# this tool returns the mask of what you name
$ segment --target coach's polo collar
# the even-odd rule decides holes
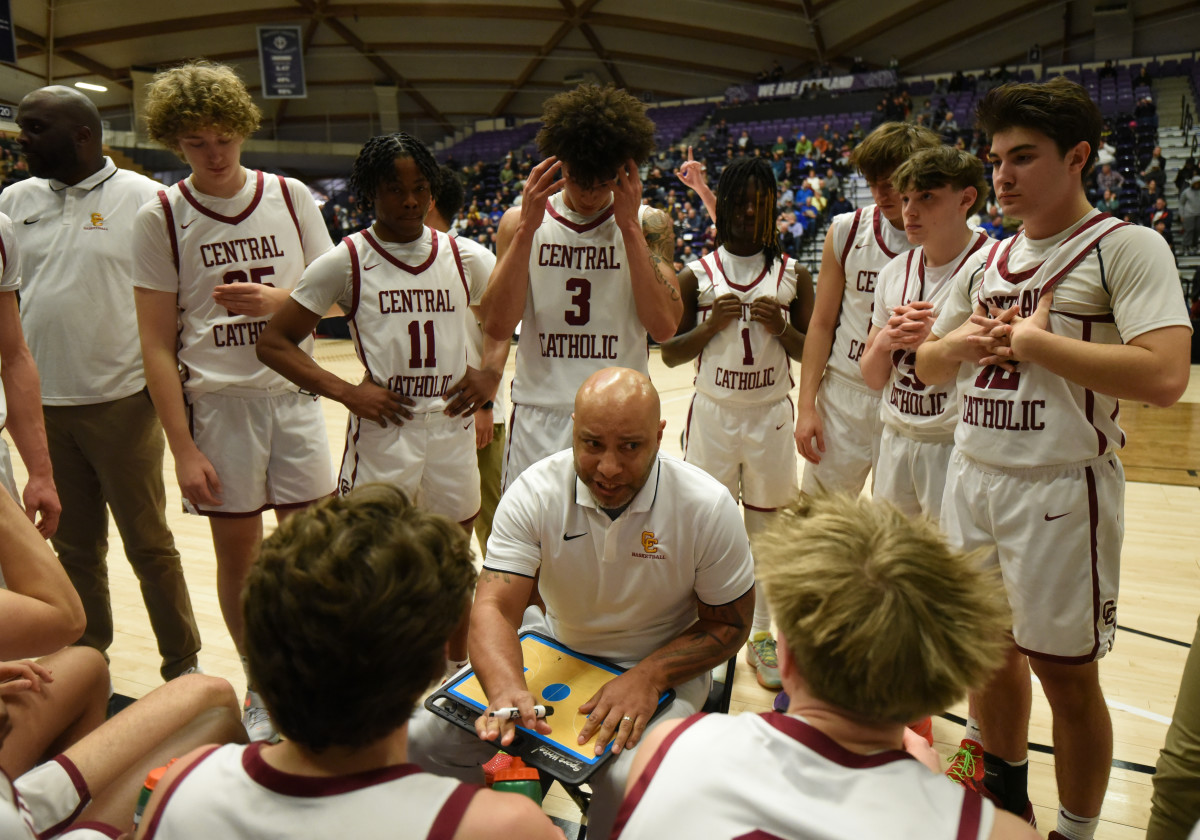
[[[645,513],[651,509],[657,497],[662,465],[662,454],[660,449],[646,482],[626,508],[625,512]],[[578,505],[600,511],[602,510],[586,485],[577,475],[575,501]]]
[[[90,191],[112,177],[118,169],[110,157],[104,156],[105,165],[88,177],[75,184],[67,185],[55,179],[48,179],[49,185],[53,191],[58,192],[68,188]]]

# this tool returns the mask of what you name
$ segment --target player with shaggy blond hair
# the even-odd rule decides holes
[[[146,113],[149,135],[189,163],[191,176],[162,191],[139,211],[135,236],[135,297],[147,384],[173,454],[186,508],[209,518],[218,568],[218,599],[235,646],[242,650],[241,586],[262,538],[262,511],[274,508],[278,520],[332,492],[334,485],[323,414],[314,394],[306,394],[257,360],[255,346],[271,315],[283,305],[307,265],[331,247],[329,235],[311,194],[301,182],[246,169],[240,163],[242,143],[257,128],[261,114],[232,68],[199,60],[158,73],[148,90]],[[275,732],[253,689],[246,698],[246,724],[253,740],[271,738]]]
[[[785,714],[699,715],[662,724],[648,734],[635,760],[614,836],[628,839],[670,836],[707,837],[822,837],[836,824],[839,837],[1034,838],[1038,835],[1019,819],[941,776],[934,751],[904,723],[943,709],[986,680],[1004,655],[1009,614],[1001,582],[966,556],[949,548],[933,522],[907,517],[889,503],[845,496],[805,497],[756,542],[757,569],[779,631],[778,648],[781,677],[791,700]]]

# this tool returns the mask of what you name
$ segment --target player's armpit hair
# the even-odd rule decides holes
[[[603,87],[591,84],[583,84],[573,90],[552,97],[545,102],[542,115],[543,125],[535,140],[543,156],[555,156],[567,164],[572,181],[584,189],[612,178],[620,166],[632,158],[638,165],[647,161],[654,146],[655,125],[645,114],[645,106],[628,92],[610,85]]]
[[[420,172],[429,183],[431,192],[435,196],[439,194],[441,173],[434,157],[421,141],[403,132],[376,136],[369,139],[361,149],[354,163],[350,178],[350,186],[363,212],[373,213],[375,196],[381,186],[396,179],[395,160],[399,158],[412,158]]]
[[[467,535],[456,522],[415,508],[397,487],[370,483],[345,496],[326,499],[282,521],[277,531],[263,542],[260,557],[249,572],[242,597],[246,652],[252,677],[281,734],[318,753],[331,746],[358,749],[391,733],[407,721],[421,696],[444,671],[444,645],[472,595],[475,577]]]
[[[259,129],[261,112],[250,96],[243,82],[233,69],[225,65],[200,59],[159,72],[146,88],[145,119],[148,137],[179,155],[179,138],[190,131],[211,129],[223,134],[247,138]]]
[[[1011,618],[1007,598],[998,574],[982,568],[978,556],[952,551],[934,524],[924,519],[909,519],[888,502],[843,496],[808,498],[781,513],[773,527],[754,541],[757,571],[782,637],[812,695],[870,721],[905,723],[946,709],[970,689],[982,686],[1001,662],[1010,644]]]

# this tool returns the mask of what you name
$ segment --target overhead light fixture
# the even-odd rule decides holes
[[[105,92],[109,89],[105,86],[79,81],[74,84],[74,86],[81,89],[99,92]]]

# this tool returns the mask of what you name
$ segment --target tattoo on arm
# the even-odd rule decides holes
[[[669,216],[661,211],[653,210],[644,215],[642,227],[645,240],[649,249],[651,266],[659,283],[668,288],[672,300],[679,300],[680,296],[678,291],[663,274],[660,268],[660,263],[673,261],[674,231]]]
[[[484,583],[501,582],[507,584],[512,582],[510,575],[504,571],[496,571],[484,568],[479,578],[479,583]]]

